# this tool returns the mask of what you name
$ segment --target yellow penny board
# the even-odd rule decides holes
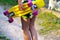
[[[32,12],[31,8],[27,6],[29,5],[26,3],[25,4],[24,2],[23,7],[25,10],[20,11],[18,7],[18,5],[17,5],[13,7],[8,10],[9,14],[11,12],[15,13],[14,14],[13,18],[14,17],[19,17],[27,14],[31,12]],[[39,7],[40,8],[41,8],[45,5],[43,0],[35,0],[37,1],[32,1],[33,4],[36,4],[38,10]]]

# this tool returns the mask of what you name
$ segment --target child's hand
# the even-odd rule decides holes
[[[18,6],[19,10],[23,10],[23,7],[22,9],[23,5],[22,0],[18,0]]]
[[[25,12],[26,8],[24,8],[24,6],[22,2],[22,0],[18,0],[18,6],[19,10],[24,10]]]
[[[19,6],[19,10],[24,10],[25,12],[26,7],[25,9],[23,4],[20,4]]]
[[[19,4],[19,10],[23,10],[23,4]]]

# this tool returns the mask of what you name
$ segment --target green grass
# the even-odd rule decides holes
[[[39,34],[46,34],[51,31],[60,29],[60,19],[58,18],[54,15],[53,14],[52,12],[42,12],[44,13],[39,13],[38,18],[38,19],[42,20],[42,24],[41,22],[39,23],[40,27],[42,26],[44,28],[40,29],[39,29],[38,33],[39,31]]]

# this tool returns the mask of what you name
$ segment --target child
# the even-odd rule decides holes
[[[21,19],[22,27],[24,38],[24,40],[32,40],[30,39],[34,40],[38,40],[37,37],[37,32],[34,27],[34,24],[36,16],[32,15],[34,16],[31,18],[29,17],[31,16],[30,13],[25,15],[24,16],[24,17],[22,15]],[[25,10],[23,7],[23,5],[22,0],[18,0],[19,10]],[[24,18],[25,16],[27,18]]]

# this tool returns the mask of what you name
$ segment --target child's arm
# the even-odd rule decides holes
[[[22,10],[23,4],[22,5],[22,0],[18,0],[19,10]]]

